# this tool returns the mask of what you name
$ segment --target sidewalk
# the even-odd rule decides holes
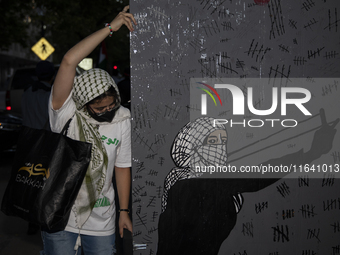
[[[27,235],[26,233],[28,226],[27,222],[19,218],[6,216],[3,212],[0,212],[0,255],[38,255],[42,247],[42,242],[40,236],[40,232],[34,235]],[[7,153],[5,154],[0,154],[0,200],[1,202],[10,175],[11,165],[13,154]]]

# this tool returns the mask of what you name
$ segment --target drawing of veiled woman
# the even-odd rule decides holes
[[[172,169],[165,179],[165,191],[162,200],[162,212],[165,210],[167,201],[167,191],[179,180],[187,179],[199,177],[203,175],[202,171],[198,172],[196,170],[197,167],[203,170],[210,166],[225,166],[227,163],[227,137],[226,126],[222,124],[213,125],[213,118],[208,117],[196,119],[194,122],[190,122],[181,129],[174,140],[171,151],[172,158],[176,166],[176,167]],[[235,197],[236,209],[238,211],[241,205],[241,196]]]
[[[225,125],[220,124],[212,125],[213,118],[206,117],[197,119],[184,126],[178,133],[172,145],[171,154],[176,167],[172,169],[165,179],[164,192],[162,199],[162,213],[159,226],[159,241],[158,254],[198,254],[195,250],[199,250],[199,254],[214,254],[213,250],[218,250],[220,243],[224,240],[233,227],[236,221],[236,215],[239,211],[242,205],[243,200],[241,195],[231,187],[226,193],[217,187],[222,184],[220,180],[212,179],[202,179],[202,172],[195,172],[196,166],[202,168],[215,165],[223,166],[227,164],[227,134]],[[228,232],[217,238],[214,233],[215,229],[210,222],[214,221],[219,224],[224,232]],[[229,220],[222,222],[218,222],[223,219],[222,215]],[[192,209],[183,211],[187,207]],[[222,193],[217,195],[216,191]],[[185,208],[180,204],[185,204]],[[209,239],[214,239],[213,243]]]

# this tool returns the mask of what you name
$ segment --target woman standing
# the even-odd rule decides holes
[[[136,22],[132,14],[127,12],[130,6],[126,6],[123,11],[119,13],[113,21],[81,41],[67,52],[62,61],[52,89],[49,106],[50,123],[52,131],[59,133],[70,118],[71,120],[67,135],[74,139],[92,143],[92,150],[91,161],[81,188],[72,209],[68,223],[64,231],[53,232],[42,231],[42,236],[44,247],[44,255],[56,255],[81,254],[80,248],[86,254],[107,255],[115,253],[115,222],[116,210],[114,200],[114,191],[112,183],[112,177],[115,172],[120,206],[119,215],[119,234],[123,236],[123,229],[126,228],[132,231],[132,224],[128,214],[128,207],[130,187],[131,148],[130,111],[120,105],[120,98],[117,86],[109,74],[101,69],[92,69],[75,78],[77,64],[93,51],[106,37],[111,35],[123,25],[127,26],[129,30],[133,32],[133,26]]]

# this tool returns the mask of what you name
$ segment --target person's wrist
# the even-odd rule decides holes
[[[113,33],[113,31],[112,27],[110,23],[106,23],[105,26],[106,27],[108,27],[110,31],[109,37],[111,37]]]
[[[120,213],[124,212],[122,213],[126,213],[129,214],[130,212],[130,210],[128,209],[119,209],[118,212]]]

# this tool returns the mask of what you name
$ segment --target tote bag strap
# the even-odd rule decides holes
[[[70,123],[74,116],[74,114],[66,123],[63,128],[61,132],[59,133],[65,135],[67,134]],[[48,130],[50,130],[49,121],[49,119],[48,119],[45,124],[43,128],[43,129]]]
[[[61,132],[59,133],[65,135],[67,134],[70,123],[72,120],[74,116],[74,114],[66,123],[63,128]]]

